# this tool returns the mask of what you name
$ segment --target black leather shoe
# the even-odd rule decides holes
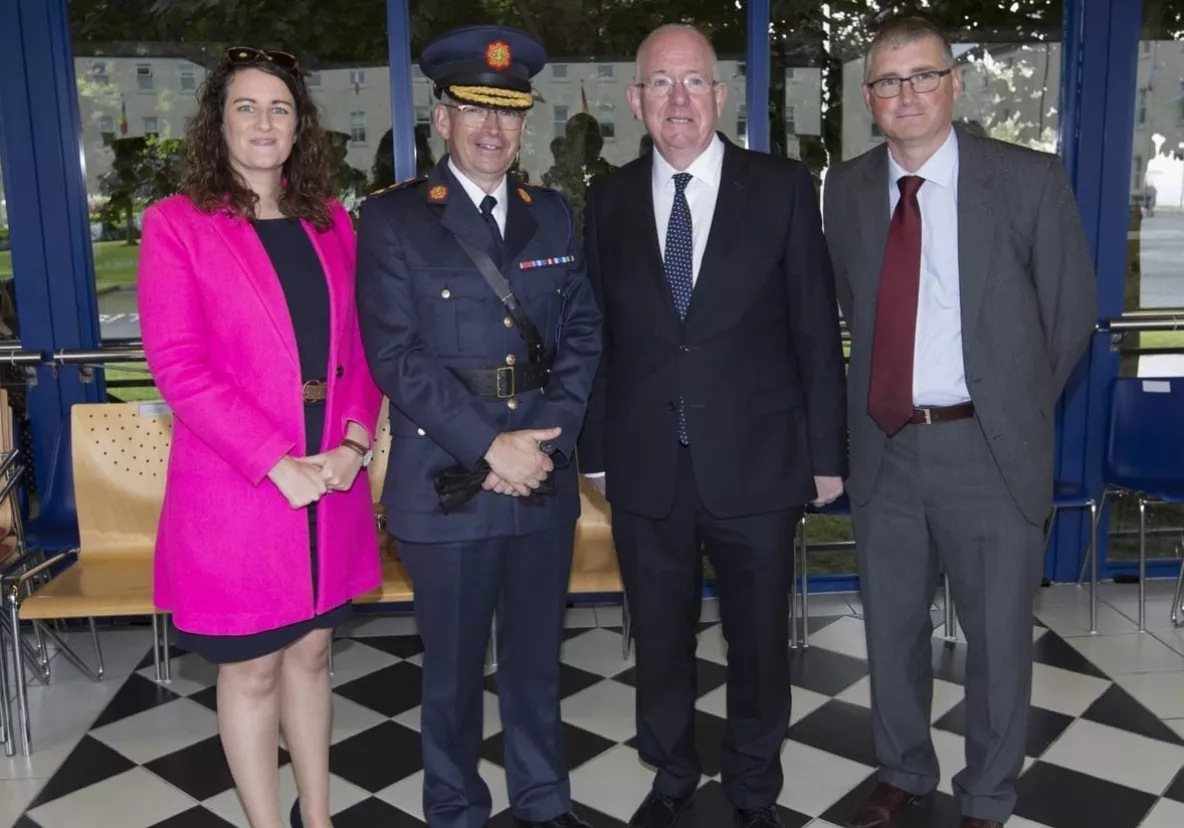
[[[651,792],[644,800],[628,823],[628,828],[673,828],[687,808],[691,800],[690,796],[677,799]]]
[[[573,813],[569,812],[547,821],[539,822],[534,822],[517,819],[517,823],[520,828],[591,828],[591,826]]]
[[[737,809],[735,821],[736,828],[784,828],[780,815],[775,806],[755,809]]]

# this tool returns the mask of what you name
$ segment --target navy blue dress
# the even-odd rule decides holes
[[[254,228],[274,267],[284,292],[296,338],[303,382],[325,379],[329,360],[330,314],[328,289],[324,273],[314,247],[299,220],[294,218],[253,220]],[[227,663],[251,660],[280,650],[304,636],[311,630],[336,627],[349,617],[351,604],[347,602],[318,616],[278,628],[247,635],[201,635],[178,630],[177,643],[181,648],[198,654],[213,663]],[[305,403],[305,454],[319,453],[325,427],[326,406],[324,402]],[[314,602],[317,582],[316,509],[314,505],[305,509],[309,524]]]

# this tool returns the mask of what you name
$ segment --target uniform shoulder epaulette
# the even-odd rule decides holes
[[[379,189],[369,194],[366,198],[372,198],[403,189],[425,181],[428,176],[416,176],[405,180]]]

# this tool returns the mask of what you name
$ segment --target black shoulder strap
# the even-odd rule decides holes
[[[528,346],[530,363],[541,362],[544,349],[544,343],[537,328],[527,315],[512,292],[509,284],[487,253],[460,236],[454,233],[453,235],[477,268],[490,288],[504,305]]]

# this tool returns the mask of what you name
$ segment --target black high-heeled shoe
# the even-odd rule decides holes
[[[291,828],[304,828],[300,807],[299,799],[297,798],[292,807],[289,819]]]

